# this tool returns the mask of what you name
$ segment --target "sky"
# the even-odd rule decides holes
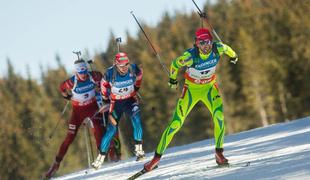
[[[267,127],[254,129],[249,131],[225,136],[224,150],[224,154],[229,160],[233,167],[225,168],[216,168],[214,153],[214,139],[210,139],[172,148],[168,148],[162,157],[158,168],[138,178],[140,180],[146,179],[151,180],[186,180],[190,179],[197,180],[203,179],[228,180],[234,179],[243,180],[255,180],[259,179],[270,180],[276,180],[283,179],[287,180],[294,179],[299,180],[310,179],[310,145],[309,141],[310,131],[310,116],[302,119],[297,120],[286,123],[275,124]],[[87,169],[56,178],[60,180],[95,180],[110,179],[125,180],[143,168],[143,164],[150,160],[154,153],[153,152],[146,154],[147,158],[143,161],[137,163],[134,158],[124,160],[116,163],[104,164],[99,170]],[[251,164],[246,167],[242,167],[248,162]],[[176,135],[174,141],[179,137]]]
[[[187,13],[195,11],[195,7],[191,0],[112,0],[108,1],[102,0],[30,0],[23,1],[17,0],[0,0],[0,21],[1,25],[0,32],[0,77],[3,77],[7,72],[7,59],[10,59],[15,69],[16,73],[26,76],[26,66],[29,66],[32,77],[38,78],[40,73],[39,64],[43,64],[44,70],[48,67],[56,67],[55,55],[58,54],[68,70],[72,70],[72,65],[77,56],[71,52],[79,50],[83,52],[87,49],[91,57],[96,53],[105,51],[111,31],[117,37],[122,37],[123,41],[126,39],[125,34],[127,30],[131,35],[135,35],[138,31],[138,27],[130,13],[132,10],[139,21],[152,25],[156,25],[160,20],[164,12],[169,12],[172,16],[176,11]],[[205,4],[207,0],[196,0],[196,3],[201,7]]]

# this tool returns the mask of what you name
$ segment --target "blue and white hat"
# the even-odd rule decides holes
[[[77,60],[79,61],[75,61],[74,65],[75,67],[75,71],[80,74],[86,74],[88,73],[87,66],[84,60]]]

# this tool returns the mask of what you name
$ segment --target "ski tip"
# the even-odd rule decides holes
[[[144,168],[143,169],[139,171],[135,174],[128,178],[127,180],[132,180],[136,179],[144,174],[149,172],[159,167],[158,166],[157,164],[153,169],[149,171]]]

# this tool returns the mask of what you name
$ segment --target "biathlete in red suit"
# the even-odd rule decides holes
[[[65,155],[70,145],[75,138],[79,128],[83,122],[89,124],[94,134],[96,141],[97,148],[99,149],[100,143],[105,130],[103,125],[102,120],[103,115],[100,113],[89,121],[90,116],[91,117],[99,110],[96,98],[96,87],[100,87],[100,82],[102,78],[102,74],[96,71],[88,72],[86,62],[83,60],[77,60],[74,64],[76,73],[70,78],[60,84],[60,90],[63,97],[68,100],[71,100],[72,106],[72,114],[69,122],[67,134],[64,140],[59,149],[54,162],[48,171],[46,172],[45,177],[48,178],[52,177],[55,174],[59,167],[60,163]],[[109,107],[108,105],[107,111]]]

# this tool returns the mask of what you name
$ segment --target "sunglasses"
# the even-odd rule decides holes
[[[125,67],[129,65],[129,63],[125,63],[127,64],[118,64],[119,67]]]
[[[87,74],[88,73],[87,68],[83,67],[80,67],[76,69],[76,72],[79,74]]]
[[[212,41],[208,40],[200,40],[198,41],[201,46],[206,45],[211,45],[212,43]]]

